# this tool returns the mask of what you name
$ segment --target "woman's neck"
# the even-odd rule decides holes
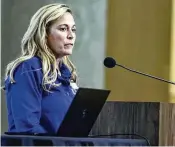
[[[62,59],[61,58],[57,58],[56,60],[57,64],[57,68],[61,67],[60,66],[61,61]]]
[[[61,76],[60,67],[61,61],[62,59],[61,58],[57,58],[56,60],[57,64],[57,71],[60,76]]]

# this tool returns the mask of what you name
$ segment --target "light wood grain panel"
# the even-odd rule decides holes
[[[159,145],[166,146],[175,146],[175,104],[169,103],[161,103],[160,106],[160,123],[159,140]]]

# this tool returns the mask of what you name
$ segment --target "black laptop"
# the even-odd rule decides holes
[[[87,137],[93,126],[102,108],[105,103],[108,96],[110,92],[110,90],[95,89],[85,88],[79,88],[75,97],[73,101],[59,128],[57,134],[57,136],[68,137]]]

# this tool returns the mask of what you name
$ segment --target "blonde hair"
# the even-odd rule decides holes
[[[67,12],[71,13],[72,15],[72,12],[68,6],[64,4],[54,3],[56,4],[51,4],[41,7],[33,16],[30,21],[29,27],[28,28],[22,39],[21,44],[21,50],[22,48],[21,56],[7,65],[6,74],[5,73],[6,79],[9,75],[11,83],[15,82],[13,75],[14,77],[14,71],[17,66],[24,61],[28,60],[36,55],[40,57],[42,61],[42,65],[43,75],[42,85],[44,90],[49,91],[46,87],[47,84],[56,86],[54,84],[56,80],[58,75],[57,70],[57,64],[56,59],[54,55],[47,45],[47,37],[46,39],[47,34],[47,30],[50,24],[59,18]],[[75,83],[77,80],[77,76],[75,67],[68,57],[64,56],[62,61],[69,69],[71,72],[71,78]]]

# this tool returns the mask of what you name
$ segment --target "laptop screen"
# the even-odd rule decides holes
[[[110,93],[110,90],[97,89],[85,88],[79,88],[76,94],[74,99],[71,104],[59,128],[57,134],[57,136],[68,137],[87,137],[93,126],[93,125],[95,122],[105,103],[107,98]]]

